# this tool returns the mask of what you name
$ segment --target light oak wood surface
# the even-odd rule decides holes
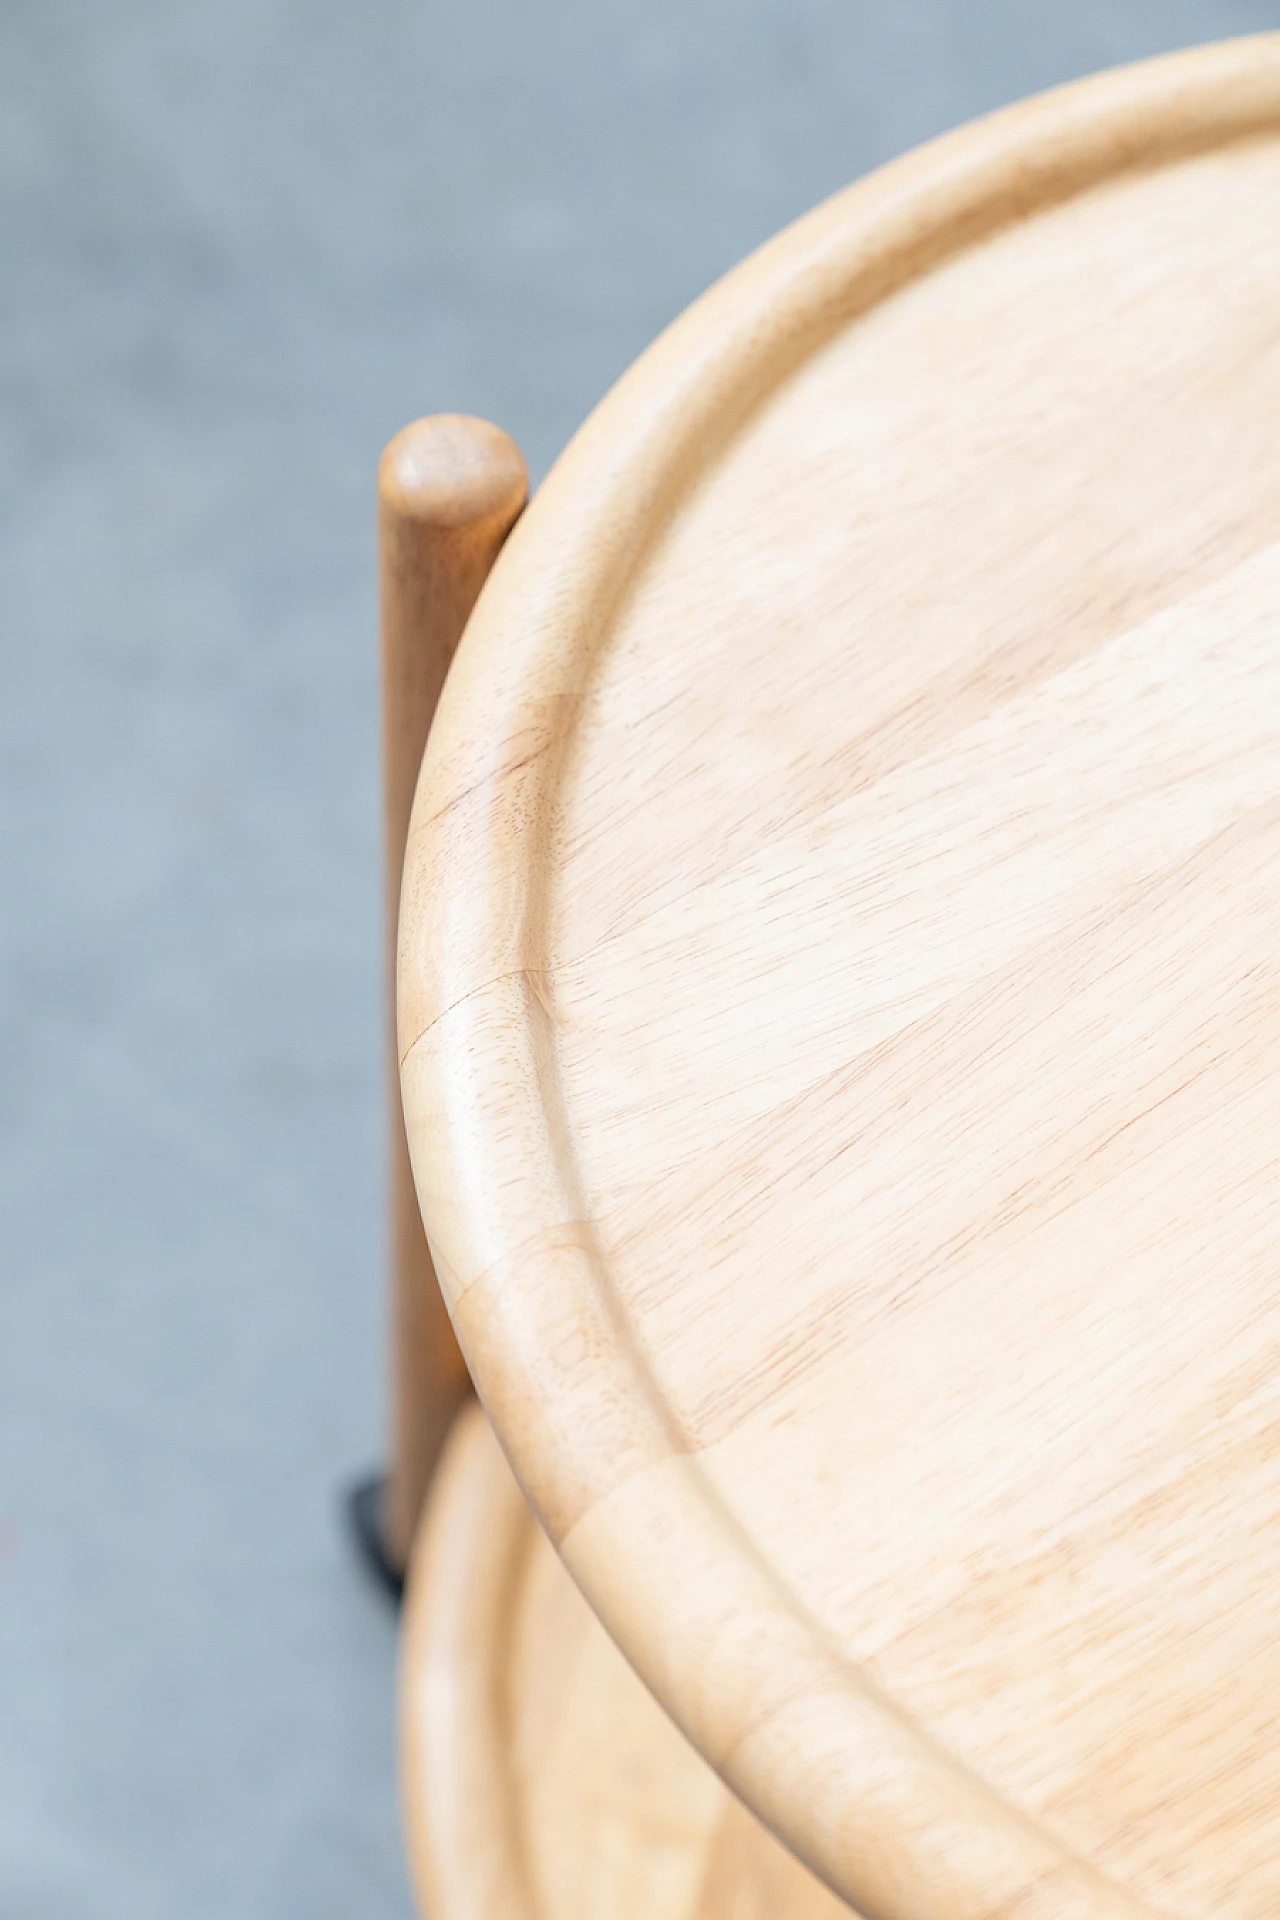
[[[392,1368],[390,1463],[383,1490],[384,1545],[390,1565],[403,1572],[433,1466],[469,1381],[439,1293],[413,1187],[401,1109],[394,1015],[394,967],[401,875],[413,792],[430,725],[446,672],[483,580],[527,496],[527,475],[522,457],[509,437],[490,424],[467,416],[441,415],[416,421],[395,436],[381,458],[378,485],[383,724],[385,897],[391,1002],[388,1087],[391,1156]]]
[[[409,832],[399,958],[402,1085],[418,1193],[455,1328],[505,1451],[594,1612],[700,1751],[810,1867],[872,1920],[1272,1920],[1280,1906],[1280,1287],[1280,40],[1273,36],[1182,55],[1044,96],[931,145],[838,196],[728,276],[642,358],[579,434],[518,526],[484,589],[441,698]]]
[[[836,1920],[850,1912],[737,1804],[653,1700],[586,1605],[534,1519],[478,1406],[460,1413],[433,1486],[407,1589],[402,1643],[401,1746],[405,1823],[415,1890],[429,1920],[799,1920]]]

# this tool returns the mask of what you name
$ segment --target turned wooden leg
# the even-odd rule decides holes
[[[464,416],[440,415],[414,422],[389,442],[379,468],[379,523],[384,754],[388,1012],[388,1084],[391,1109],[392,1404],[390,1461],[376,1517],[386,1571],[393,1581],[403,1575],[430,1474],[469,1381],[436,1281],[416,1199],[401,1111],[395,1025],[395,954],[400,885],[411,806],[427,735],[448,667],[483,582],[527,497],[527,473],[521,454],[509,437],[488,423]]]

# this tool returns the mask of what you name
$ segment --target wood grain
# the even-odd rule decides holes
[[[699,302],[630,372],[565,454],[504,553],[449,677],[410,833],[400,959],[402,1079],[419,1194],[455,1327],[508,1456],[590,1603],[665,1707],[753,1810],[869,1920],[1265,1920],[1280,1904],[1280,1644],[1270,1586],[1280,1500],[1280,1101],[1280,245],[1280,40],[1272,36],[1158,61],[1024,104],[899,161],[793,227]]]
[[[413,796],[429,728],[449,662],[493,560],[526,499],[528,477],[517,447],[501,430],[468,416],[442,415],[415,421],[392,440],[383,454],[378,479],[383,731],[385,889],[391,1016],[389,1095],[390,1100],[392,1311],[392,1457],[383,1493],[385,1545],[392,1566],[404,1569],[432,1468],[469,1379],[439,1293],[416,1199],[404,1133],[394,1027],[394,961],[403,858]]]
[[[401,1659],[401,1750],[406,1832],[418,1903],[433,1920],[776,1920],[836,1920],[849,1911],[750,1817],[657,1706],[587,1607],[527,1507],[479,1408],[461,1412],[431,1493],[407,1591]]]

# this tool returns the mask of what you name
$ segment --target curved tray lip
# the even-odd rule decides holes
[[[591,1604],[667,1710],[755,1813],[868,1920],[1118,1920],[1156,1913],[1009,1804],[913,1723],[836,1647],[742,1533],[679,1433],[614,1296],[582,1197],[557,1077],[555,1016],[545,971],[546,862],[557,777],[613,603],[690,480],[767,392],[837,329],[940,261],[1006,226],[1120,175],[1280,130],[1280,33],[1168,55],[1057,89],[948,134],[856,183],[770,241],[689,308],[630,369],[575,436],[516,529],[484,590],[445,688],[420,780],[406,858],[399,959],[402,1083],[414,1171],[439,1276],[473,1376],[517,1475]]]
[[[538,1906],[522,1854],[504,1690],[512,1607],[536,1524],[506,1465],[482,1409],[472,1400],[456,1416],[439,1461],[411,1555],[400,1634],[398,1739],[403,1828],[412,1884],[422,1912],[438,1920],[538,1920]]]

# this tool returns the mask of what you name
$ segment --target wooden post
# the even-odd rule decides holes
[[[401,877],[412,801],[427,735],[447,669],[481,587],[527,496],[527,472],[519,449],[499,428],[467,416],[443,415],[415,421],[389,442],[379,467],[379,525],[384,752],[386,937],[388,985],[388,1071],[391,1112],[392,1379],[391,1452],[378,1518],[386,1570],[393,1580],[402,1577],[431,1472],[469,1381],[437,1284],[417,1205],[401,1111],[395,1024],[395,952]]]

